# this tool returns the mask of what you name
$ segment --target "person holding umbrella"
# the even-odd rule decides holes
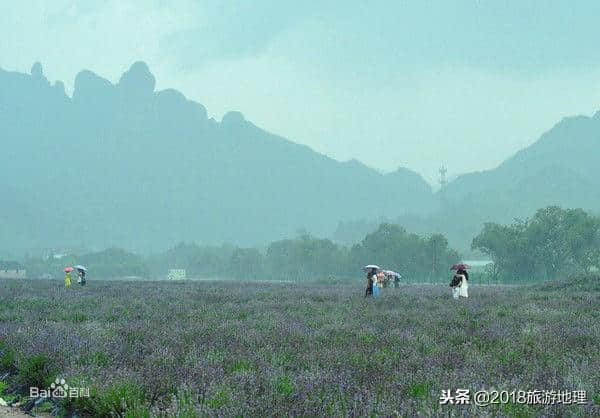
[[[378,297],[381,295],[385,280],[385,275],[383,271],[379,271],[375,276],[374,286],[373,291],[373,295],[374,297]]]
[[[390,270],[388,270],[384,272],[386,276],[393,279],[394,283],[394,288],[398,288],[401,276],[400,274]]]
[[[463,263],[452,265],[451,270],[456,270],[456,274],[454,276],[450,286],[453,290],[453,298],[457,299],[460,297],[468,298],[468,274],[466,270],[470,268],[470,266]]]
[[[87,271],[86,267],[85,267],[81,265],[78,265],[74,267],[77,271],[78,279],[78,283],[82,286],[83,286],[87,283],[86,282],[85,276]]]
[[[373,296],[373,287],[375,282],[377,278],[377,272],[380,268],[378,266],[374,265],[368,265],[362,268],[364,269],[362,270],[366,271],[367,275],[367,287],[365,291],[365,297],[369,296]]]
[[[67,267],[64,269],[65,275],[65,286],[66,288],[70,288],[71,286],[71,273],[73,270],[73,268],[71,267]]]

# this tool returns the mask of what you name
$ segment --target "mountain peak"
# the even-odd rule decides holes
[[[77,100],[88,97],[89,98],[95,98],[99,95],[104,95],[106,91],[110,91],[113,87],[112,83],[108,80],[101,77],[89,70],[82,70],[76,75],[74,84],[73,99]]]
[[[43,69],[41,63],[39,62],[35,62],[32,66],[30,72],[32,79],[36,80],[37,83],[41,83],[44,85],[49,86],[50,84],[48,80],[43,73]]]
[[[347,166],[362,167],[367,168],[367,166],[362,163],[362,162],[355,158],[353,158],[351,159],[343,162],[343,164],[349,165]]]
[[[43,74],[43,70],[42,66],[40,62],[35,62],[32,66],[32,67],[30,72],[33,77],[39,78],[43,78],[44,76]]]
[[[156,81],[154,76],[150,71],[146,63],[142,61],[137,61],[122,75],[118,83],[119,87],[131,93],[138,95],[149,95],[154,92]]]
[[[226,113],[223,117],[221,121],[221,124],[227,126],[239,125],[245,122],[245,120],[244,116],[241,112],[237,111],[231,111]]]

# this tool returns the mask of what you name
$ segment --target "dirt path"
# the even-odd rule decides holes
[[[24,413],[19,409],[6,406],[0,406],[0,417],[22,418],[27,417],[31,417],[31,416]]]
[[[8,417],[13,418],[30,418],[33,416],[25,413],[18,408],[5,406],[0,406],[0,418]],[[38,417],[51,418],[52,416],[51,414],[43,413],[35,413],[34,416]]]

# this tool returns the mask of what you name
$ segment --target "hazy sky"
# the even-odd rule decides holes
[[[533,141],[565,115],[592,114],[600,108],[600,1],[371,1],[163,0],[37,0],[0,2],[0,68],[28,72],[33,62],[40,60],[49,80],[62,80],[70,90],[76,73],[85,67],[115,82],[136,59],[146,61],[157,78],[157,89],[173,87],[206,106],[209,114],[218,120],[228,110],[240,110],[255,124],[341,160],[355,158],[386,172],[405,165],[435,182],[440,164],[445,163],[451,174],[490,168]]]

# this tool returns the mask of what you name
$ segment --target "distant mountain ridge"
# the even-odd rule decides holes
[[[495,169],[480,172],[470,173],[460,176],[450,183],[447,190],[450,194],[476,192],[484,190],[492,186],[500,186],[505,183],[506,177],[516,175],[520,177],[532,176],[539,172],[553,166],[567,170],[587,181],[598,184],[598,175],[596,168],[600,162],[600,111],[592,117],[580,116],[565,118],[541,136],[539,140],[507,159]]]
[[[135,62],[115,84],[86,69],[76,75],[72,97],[67,96],[62,82],[49,83],[40,64],[33,65],[30,75],[0,70],[0,133],[3,147],[0,156],[0,190],[4,198],[0,210],[0,249],[69,246],[75,245],[101,249],[113,245],[141,251],[155,251],[185,240],[212,244],[228,242],[244,245],[260,245],[305,230],[319,236],[357,237],[381,220],[397,221],[411,231],[422,233],[441,232],[448,235],[451,245],[467,252],[472,238],[486,221],[507,222],[532,215],[536,209],[552,204],[600,212],[600,179],[595,172],[600,165],[600,114],[564,118],[532,144],[491,170],[460,175],[435,194],[419,174],[404,168],[384,175],[355,160],[340,162],[253,125],[239,112],[228,112],[220,122],[208,117],[205,108],[172,88],[155,92],[155,79],[144,62]],[[341,221],[345,227],[335,231]]]
[[[481,230],[484,222],[512,223],[516,218],[524,219],[533,215],[537,209],[551,205],[556,205],[568,208],[582,208],[600,215],[600,177],[597,173],[600,162],[600,111],[592,117],[580,116],[565,118],[544,134],[535,143],[521,150],[494,169],[460,175],[447,184],[444,190],[439,190],[435,194],[440,210],[429,215],[419,214],[402,215],[388,220],[402,225],[410,231],[420,233],[442,232],[447,235],[451,244],[463,252],[469,253],[472,238]],[[375,219],[339,224],[336,236],[345,241],[349,238],[353,239],[376,228]]]
[[[597,173],[600,162],[600,111],[592,117],[580,116],[565,118],[540,137],[538,141],[518,152],[494,169],[462,175],[449,184],[444,191],[437,192],[438,199],[444,198],[446,205],[442,214],[434,217],[438,225],[446,225],[442,228],[450,235],[453,242],[462,242],[461,248],[468,248],[471,238],[478,233],[483,222],[490,221],[509,223],[515,219],[531,217],[538,208],[553,205],[571,208],[582,208],[595,213],[600,212],[600,178]]]
[[[355,161],[339,162],[256,127],[238,112],[229,112],[218,122],[208,116],[204,107],[172,89],[155,92],[155,79],[144,62],[135,62],[116,85],[86,69],[76,75],[72,98],[67,95],[61,82],[49,83],[40,64],[34,64],[30,75],[0,70],[0,121],[4,151],[0,157],[0,189],[6,189],[9,197],[0,208],[0,220],[3,226],[0,248],[52,247],[74,242],[100,248],[115,245],[145,251],[161,249],[183,240],[210,243],[234,242],[248,246],[293,235],[300,228],[322,236],[331,235],[338,221],[364,217],[374,218],[412,212],[425,213],[434,209],[434,198],[429,185],[417,174],[406,169],[383,175]]]

